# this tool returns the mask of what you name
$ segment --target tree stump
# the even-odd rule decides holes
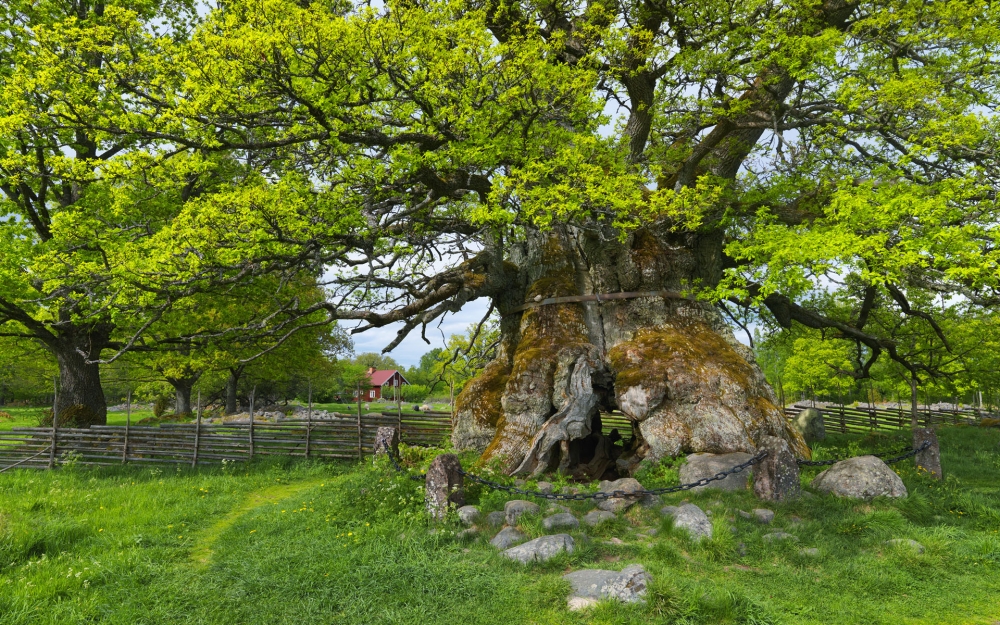
[[[753,473],[753,489],[756,496],[761,499],[767,501],[782,502],[798,497],[801,493],[801,488],[798,465],[786,440],[771,436],[763,436],[758,451],[768,451],[767,455],[761,462],[754,466]]]
[[[936,479],[942,479],[942,471],[940,461],[940,449],[938,440],[935,431],[931,428],[915,428],[913,431],[913,445],[914,449],[921,447],[926,442],[930,442],[929,446],[915,455],[915,463],[918,469],[923,469]]]
[[[379,427],[376,432],[373,451],[374,455],[378,456],[386,453],[386,447],[394,458],[399,458],[399,452],[398,447],[400,442],[398,430],[392,427]]]
[[[457,507],[464,506],[463,479],[460,462],[455,454],[443,454],[436,457],[431,464],[427,472],[425,481],[427,510],[431,518],[435,520],[444,520],[449,504]]]

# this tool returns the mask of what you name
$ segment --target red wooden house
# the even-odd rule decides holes
[[[362,387],[362,399],[366,401],[373,401],[385,397],[395,399],[398,395],[400,386],[409,384],[403,375],[397,370],[377,370],[373,368],[369,368],[367,372],[369,383],[367,388]]]

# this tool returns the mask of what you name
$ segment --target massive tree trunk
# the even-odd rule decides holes
[[[99,364],[91,361],[99,359],[101,351],[108,346],[108,330],[99,329],[83,330],[66,323],[59,335],[50,335],[43,340],[46,347],[56,357],[59,369],[59,387],[55,411],[58,416],[58,423],[80,427],[107,424],[107,405],[101,382]]]
[[[623,242],[596,229],[561,226],[549,232],[531,232],[504,266],[516,275],[519,288],[509,289],[495,302],[502,316],[500,356],[466,387],[457,400],[454,442],[458,449],[482,449],[484,462],[498,461],[505,472],[533,476],[556,468],[585,480],[633,473],[640,463],[692,452],[754,452],[764,434],[785,438],[799,456],[810,454],[802,438],[788,426],[750,349],[738,342],[714,306],[678,297],[634,297],[604,301],[537,305],[519,313],[512,310],[522,303],[539,303],[546,298],[578,295],[681,290],[692,285],[714,285],[721,277],[722,239],[720,234],[678,234],[668,231],[640,230]],[[633,424],[622,446],[611,447],[599,413],[618,408]]]
[[[192,393],[194,385],[200,377],[200,373],[194,373],[181,377],[166,377],[167,382],[175,389],[175,415],[188,415],[192,413]]]
[[[226,389],[225,414],[228,415],[236,414],[238,407],[238,384],[244,368],[242,365],[238,367],[229,369],[230,376],[227,378]]]

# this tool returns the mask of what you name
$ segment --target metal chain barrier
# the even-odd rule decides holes
[[[767,456],[767,451],[762,451],[758,455],[743,463],[709,477],[703,478],[695,482],[668,487],[629,492],[618,490],[607,493],[603,492],[576,494],[552,493],[543,493],[500,484],[460,470],[461,474],[470,480],[498,490],[550,500],[561,501],[575,501],[590,500],[601,501],[613,498],[642,498],[648,496],[655,496],[687,490],[708,484],[714,481],[724,479],[731,475],[738,473],[758,463]]]
[[[912,456],[930,446],[930,441],[926,441],[921,447],[915,449],[910,447],[905,447],[893,452],[884,452],[876,454],[864,454],[867,455],[872,455],[879,458],[884,458],[894,453],[903,454],[889,459],[882,460],[887,464],[891,464]],[[828,466],[847,459],[845,458],[838,458],[827,460],[817,461],[797,460],[798,466]]]
[[[925,441],[925,443],[918,448],[914,448],[898,456],[882,460],[887,464],[892,464],[913,456],[931,446],[931,441]]]
[[[760,462],[768,455],[768,451],[762,451],[752,458],[743,463],[709,477],[703,478],[695,482],[675,486],[629,492],[618,490],[608,493],[603,492],[589,493],[545,493],[502,484],[459,469],[459,473],[469,480],[500,491],[555,501],[579,501],[590,500],[601,501],[613,498],[640,498],[648,496],[656,496],[693,489],[738,473]],[[424,481],[427,474],[410,474],[399,463],[386,442],[383,441],[385,452],[397,472],[406,473],[408,478],[415,481]],[[929,440],[918,448],[904,448],[902,454],[882,461],[888,464],[893,464],[915,455],[932,445]],[[832,465],[845,459],[816,461],[796,460],[799,466],[821,466]],[[879,454],[866,454],[882,458],[892,452],[886,452]]]
[[[405,473],[409,479],[416,481],[424,481],[427,475],[423,473],[414,475],[409,473],[406,469],[399,464],[388,444],[388,442],[383,440],[382,443],[386,454],[389,458],[395,469],[399,473]]]
[[[695,482],[668,487],[630,492],[618,490],[607,493],[603,492],[589,493],[544,493],[506,485],[473,474],[460,469],[459,473],[464,477],[470,480],[500,491],[555,501],[579,501],[590,500],[601,501],[613,498],[639,498],[689,490],[715,481],[724,479],[731,475],[738,473],[762,461],[767,455],[767,451],[762,451],[756,456],[743,463],[709,477],[703,478]],[[425,480],[426,474],[409,474],[398,462],[387,443],[383,441],[385,451],[397,472],[406,473],[409,478],[416,481]]]

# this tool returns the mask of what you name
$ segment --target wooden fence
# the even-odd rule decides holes
[[[0,471],[6,467],[47,468],[71,461],[88,465],[110,465],[126,463],[149,464],[162,463],[184,465],[248,460],[256,456],[293,456],[330,459],[359,459],[372,452],[376,430],[383,426],[398,427],[404,443],[416,445],[440,445],[451,432],[451,415],[445,412],[388,412],[363,414],[360,419],[318,420],[286,420],[276,423],[266,422],[219,424],[165,424],[158,426],[96,426],[89,428],[16,428],[0,433]]]
[[[95,426],[87,429],[71,428],[18,428],[0,432],[0,470],[13,467],[48,468],[71,461],[88,465],[112,465],[125,463],[193,465],[225,461],[245,461],[257,456],[291,456],[330,459],[360,459],[372,452],[376,430],[383,426],[398,427],[403,443],[418,445],[439,445],[451,434],[451,415],[446,412],[383,412],[335,420],[285,420],[276,423],[266,422],[218,424],[165,424],[158,426]],[[845,433],[905,429],[910,427],[909,410],[826,405],[818,407],[824,412],[826,430]],[[924,410],[918,414],[920,426],[955,424],[977,424],[981,418],[996,416],[973,410]],[[625,438],[631,435],[631,423],[620,412],[601,414],[604,433],[616,427]],[[811,405],[798,404],[785,408],[785,416],[791,420]]]
[[[911,428],[911,411],[905,407],[890,409],[859,406],[855,407],[832,404],[815,407],[823,412],[825,429],[829,431],[845,433],[850,432],[866,432],[872,430],[895,430]],[[982,418],[996,416],[986,412],[973,409],[961,409],[945,410],[924,408],[918,410],[918,422],[921,427],[930,427],[940,425],[955,425],[962,424],[977,425]],[[813,406],[807,403],[800,403],[785,408],[785,414],[788,419],[794,419],[803,411]]]

